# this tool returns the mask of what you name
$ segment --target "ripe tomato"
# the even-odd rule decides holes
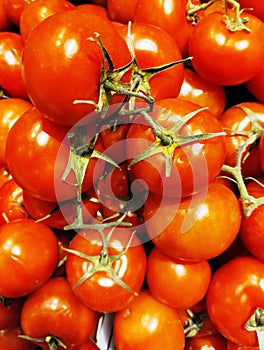
[[[253,257],[237,257],[222,265],[214,274],[207,292],[207,308],[209,316],[219,331],[230,341],[234,343],[246,346],[258,346],[258,342],[256,332],[246,330],[245,325],[254,312],[256,308],[264,308],[263,279],[264,263]]]
[[[10,298],[14,298],[26,295],[30,293],[38,288],[47,281],[54,271],[58,262],[59,248],[57,238],[51,229],[44,225],[28,219],[21,219],[0,225],[0,264],[6,268],[1,269],[0,274],[0,295]]]
[[[1,301],[0,304],[0,330],[2,330],[15,327],[20,325],[20,316],[23,304],[24,304],[25,298],[17,298],[9,300],[9,299]]]
[[[193,263],[179,260],[172,258],[166,255],[156,247],[154,247],[148,256],[146,277],[149,289],[153,296],[158,300],[172,307],[178,308],[189,308],[200,301],[205,296],[211,277],[211,270],[208,261],[193,262]]]
[[[264,261],[263,241],[264,229],[263,221],[264,215],[264,205],[261,205],[255,209],[249,217],[243,216],[241,222],[240,235],[243,243],[250,253],[259,259],[259,260]],[[253,180],[249,182],[246,186],[248,193],[255,198],[264,197],[264,190],[263,186],[264,182],[264,178],[259,178],[258,180],[260,184]]]
[[[73,348],[71,349],[74,350],[100,350],[100,349],[93,341],[89,339],[89,340],[86,341],[80,345]]]
[[[114,312],[123,308],[131,301],[140,290],[144,279],[146,267],[146,254],[144,248],[135,235],[132,239],[132,242],[128,242],[131,238],[131,230],[124,228],[116,228],[112,231],[104,229],[104,239],[98,231],[92,230],[85,230],[76,235],[71,242],[70,249],[85,255],[83,257],[69,252],[66,263],[66,270],[67,278],[71,287],[76,295],[87,307],[100,312]],[[110,240],[103,243],[103,239]],[[82,276],[85,279],[80,283]]]
[[[255,16],[259,18],[263,21],[264,21],[264,7],[262,2],[261,1],[247,0],[239,0],[240,5],[244,12],[252,14]]]
[[[151,7],[148,0],[141,0],[137,2],[134,17],[134,22],[138,22],[151,24],[161,28],[168,32],[172,36],[176,42],[181,52],[183,57],[188,56],[188,42],[190,33],[192,29],[186,18],[185,8],[184,4],[180,1],[176,0],[169,1],[163,0],[155,0],[151,1]]]
[[[227,341],[221,334],[218,334],[214,335],[205,335],[202,337],[196,337],[196,336],[188,338],[186,343],[185,350],[204,350],[208,349],[213,350],[227,350]]]
[[[6,166],[5,150],[6,146],[6,142],[8,134],[11,128],[16,121],[23,113],[32,108],[32,104],[28,101],[18,98],[8,98],[4,99],[0,99],[0,126],[1,130],[0,135],[0,165]]]
[[[206,187],[219,173],[224,161],[226,153],[224,137],[218,136],[203,140],[194,140],[198,134],[211,133],[218,133],[223,131],[219,122],[209,111],[205,110],[199,112],[190,120],[184,123],[179,130],[175,128],[182,118],[191,112],[198,111],[201,107],[188,101],[184,101],[176,98],[158,101],[151,115],[163,128],[161,136],[156,137],[152,129],[145,121],[142,117],[135,119],[128,132],[127,137],[127,158],[134,161],[134,159],[152,145],[154,154],[150,154],[144,159],[129,165],[131,176],[144,181],[147,186],[149,191],[165,197],[184,197],[197,192]],[[171,167],[170,175],[166,174],[167,168],[167,160],[169,160]],[[185,138],[193,136],[192,142],[184,143]],[[169,135],[169,138],[165,140],[161,137]]]
[[[22,79],[22,57],[24,46],[20,34],[12,32],[0,32],[0,84],[6,94],[11,97],[16,97],[26,99],[28,98],[27,92],[24,83]]]
[[[178,46],[172,36],[168,34],[165,30],[150,24],[143,22],[145,23],[133,23],[131,26],[131,37],[134,47],[136,60],[139,67],[142,70],[154,67],[158,67],[167,64],[181,60],[182,56]],[[154,99],[156,101],[167,98],[176,97],[178,96],[183,80],[183,62],[175,66],[158,73],[151,78],[149,82],[151,95]],[[127,26],[122,26],[119,30],[119,32],[125,40],[127,36]]]
[[[27,218],[28,215],[23,205],[23,191],[21,187],[17,185],[14,179],[10,179],[10,180],[0,187],[0,225],[17,219],[23,218]]]
[[[28,4],[35,1],[36,0],[4,0],[5,10],[9,19],[18,27],[19,27],[19,23],[21,14],[23,10],[27,5]]]
[[[15,28],[13,28],[13,24],[12,22],[7,15],[5,8],[5,3],[6,2],[2,1],[0,3],[0,31],[2,32],[7,31],[11,31]]]
[[[77,191],[75,174],[72,171],[67,178],[67,182],[62,179],[69,159],[70,151],[69,139],[67,138],[68,128],[52,123],[46,118],[34,107],[22,115],[11,129],[8,135],[6,146],[7,167],[15,180],[22,188],[26,192],[44,201],[53,201],[53,202],[66,200],[76,196]],[[82,187],[83,191],[88,190],[93,184],[96,177],[93,173],[94,167],[96,163],[96,159],[94,158],[89,161]],[[27,171],[31,168],[30,177]],[[102,141],[98,141],[99,146]]]
[[[226,98],[224,89],[220,86],[209,82],[200,77],[197,73],[185,67],[184,72],[184,79],[179,93],[178,98],[182,99],[187,100],[203,107],[207,107],[210,112],[217,118],[223,113],[225,106],[226,102]]]
[[[19,23],[19,27],[22,40],[25,42],[31,32],[40,22],[54,14],[65,11],[69,9],[73,9],[74,5],[64,0],[49,0],[48,2],[44,0],[35,0],[26,5],[21,14]]]
[[[211,259],[225,251],[235,239],[239,231],[241,220],[241,208],[238,200],[232,191],[224,185],[217,183],[210,183],[206,193],[199,193],[178,203],[172,199],[161,200],[156,195],[149,195],[144,208],[144,219],[147,232],[155,245],[162,251],[172,257],[177,258],[194,261]]]
[[[55,277],[50,279],[33,293],[30,294],[23,306],[21,314],[21,326],[24,334],[29,337],[34,338],[43,338],[43,342],[35,344],[43,346],[43,349],[49,349],[45,342],[45,338],[49,336],[54,339],[58,339],[68,348],[82,344],[94,332],[98,319],[99,315],[93,311],[84,306],[76,297],[69,286],[65,277]]]
[[[111,21],[114,21],[126,24],[130,21],[133,22],[134,18],[135,9],[137,4],[137,0],[107,0],[107,12],[109,17]]]
[[[263,88],[264,84],[264,69],[262,69],[258,74],[248,81],[245,84],[250,93],[261,102],[264,102],[264,92]]]
[[[235,344],[229,341],[227,343],[227,350],[259,350],[259,349],[258,345],[257,347],[246,346]]]
[[[142,350],[147,349],[158,350],[162,349],[171,350],[183,350],[185,342],[183,327],[177,310],[166,305],[156,300],[148,290],[142,290],[139,295],[125,308],[115,313],[113,326],[114,338],[117,350]]]
[[[234,31],[229,30],[224,22],[224,14],[219,12],[213,12],[202,18],[193,30],[189,40],[189,53],[193,58],[192,63],[194,68],[199,75],[210,82],[220,85],[234,85],[243,83],[252,78],[260,72],[262,68],[262,60],[264,53],[263,31],[264,25],[262,21],[250,14],[240,13],[241,19],[246,17],[249,19],[246,25],[251,31],[242,30]],[[231,16],[235,14],[230,13]]]
[[[0,189],[2,185],[11,179],[12,179],[12,177],[6,169],[5,167],[1,167],[0,165]]]
[[[22,331],[19,325],[15,327],[9,328],[8,329],[0,330],[0,345],[1,349],[16,350],[35,350],[36,346],[29,341],[19,338],[18,336],[22,334]]]
[[[38,109],[48,118],[57,123],[72,126],[82,118],[95,109],[94,104],[84,103],[74,104],[74,100],[88,100],[97,103],[99,98],[100,78],[102,59],[102,54],[99,45],[88,39],[92,37],[95,38],[95,32],[99,33],[102,41],[112,60],[115,68],[119,68],[130,62],[131,58],[126,43],[120,36],[112,23],[101,16],[96,16],[90,11],[75,9],[58,13],[41,22],[28,39],[25,45],[23,57],[23,74],[26,88],[31,99]],[[91,123],[95,121],[92,117]]]

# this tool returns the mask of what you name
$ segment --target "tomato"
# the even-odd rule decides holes
[[[21,187],[17,185],[14,179],[10,179],[10,180],[0,187],[0,225],[17,219],[23,218],[27,218],[28,215],[23,205],[23,191]]]
[[[13,23],[12,22],[7,15],[5,8],[5,3],[3,0],[1,1],[0,2],[0,30],[1,32],[6,31],[12,31],[13,27]]]
[[[20,325],[20,316],[23,304],[24,304],[25,298],[15,298],[15,299],[8,300],[10,299],[5,299],[0,302],[0,330],[2,330],[15,327]]]
[[[126,24],[130,21],[132,21],[133,22],[135,10],[137,4],[137,0],[107,0],[107,12],[110,19],[112,21],[120,22]]]
[[[20,17],[19,26],[21,37],[24,42],[26,41],[28,37],[31,32],[40,22],[54,14],[65,11],[69,9],[73,9],[74,5],[64,0],[49,0],[48,2],[43,0],[35,0],[29,3],[23,10]]]
[[[130,62],[131,58],[126,43],[120,36],[112,23],[101,16],[97,16],[89,11],[75,9],[58,13],[41,22],[28,39],[25,45],[23,57],[23,75],[27,91],[34,105],[49,119],[57,123],[72,126],[86,115],[94,110],[95,106],[90,103],[82,103],[74,104],[75,100],[93,101],[97,103],[99,98],[100,78],[102,59],[102,54],[98,44],[87,38],[96,38],[94,32],[100,33],[101,39],[113,62],[115,68],[119,68]],[[94,123],[94,119],[89,116],[86,120]]]
[[[263,224],[264,209],[264,205],[260,205],[255,209],[249,217],[243,217],[242,219],[240,231],[240,236],[243,243],[250,253],[259,259],[259,260],[264,261],[263,244],[264,227]],[[248,193],[255,198],[264,197],[264,187],[263,189],[264,178],[258,178],[259,184],[253,180],[249,182],[246,186]]]
[[[227,350],[227,340],[220,334],[216,334],[218,335],[205,335],[202,337],[191,337],[187,340],[185,348],[185,350],[204,350],[208,349],[213,350]]]
[[[100,350],[98,346],[91,340],[88,340],[86,341],[80,345],[73,348],[71,349],[74,350]]]
[[[192,263],[171,258],[160,251],[158,248],[154,247],[148,256],[146,277],[149,289],[153,296],[162,302],[172,307],[178,308],[189,308],[200,301],[205,296],[211,277],[211,270],[208,261],[201,261]]]
[[[27,92],[24,83],[22,79],[22,57],[24,46],[20,34],[12,32],[0,32],[0,85],[3,89],[6,94],[11,97],[16,97],[26,99],[28,98]]]
[[[139,67],[142,70],[154,67],[158,67],[164,65],[174,62],[180,61],[182,57],[181,53],[174,39],[165,30],[145,22],[141,23],[136,23],[131,24],[131,37],[134,47],[136,60]],[[178,96],[183,80],[183,62],[175,66],[158,73],[152,77],[149,82],[151,95],[154,99],[156,101],[167,98]],[[127,37],[127,26],[124,26],[119,29],[119,32],[125,40]]]
[[[65,348],[70,348],[82,344],[92,333],[96,326],[99,315],[93,311],[84,306],[76,297],[69,286],[65,277],[55,277],[50,279],[33,293],[29,296],[23,306],[21,314],[21,326],[24,334],[31,338],[43,338],[43,342],[37,345],[45,344],[45,338],[49,336],[54,339],[58,339],[64,344]],[[43,345],[43,349],[48,349],[47,345]]]
[[[36,350],[36,346],[29,341],[19,338],[18,336],[22,334],[21,328],[18,326],[6,329],[0,331],[0,345],[1,349],[18,350]]]
[[[165,0],[155,0],[151,1],[151,7],[148,0],[141,0],[137,2],[134,17],[134,22],[141,22],[151,24],[161,28],[168,32],[172,36],[176,42],[181,52],[184,57],[188,55],[188,49],[187,51],[189,36],[191,31],[191,27],[187,21],[185,11],[185,7],[182,2],[177,0],[173,0],[169,2]]]
[[[238,200],[232,191],[224,185],[217,183],[211,183],[205,193],[199,193],[178,203],[172,199],[161,200],[156,195],[149,195],[144,208],[144,219],[147,232],[155,245],[163,252],[174,258],[197,261],[210,259],[222,253],[230,246],[237,236],[240,227],[241,219],[241,208]]]
[[[108,19],[108,15],[107,10],[105,7],[98,4],[88,3],[81,3],[76,6],[76,9],[81,10],[90,11],[97,15],[101,16],[107,19]]]
[[[258,74],[248,81],[245,84],[250,93],[261,102],[264,102],[264,94],[263,90],[264,82],[264,69],[262,69]]]
[[[254,127],[255,129],[255,124],[252,124],[252,118],[259,123],[260,128],[264,126],[264,104],[257,102],[241,102],[243,103],[236,104],[225,110],[223,114],[218,118],[221,124],[227,134],[225,138],[227,152],[225,162],[226,165],[235,166],[236,162],[236,153],[238,148],[242,147],[247,140],[248,135],[243,135],[244,132],[250,132]],[[242,164],[242,170],[246,170],[244,172],[252,175],[254,169],[254,174],[258,175],[260,172],[260,158],[257,158],[259,154],[255,157],[255,150],[252,154],[252,151],[248,156],[244,156],[245,161]],[[256,166],[247,166],[246,162],[251,162],[251,157]]]
[[[219,121],[207,110],[198,111],[201,107],[188,101],[183,101],[179,99],[165,99],[167,100],[158,101],[151,115],[159,124],[163,128],[157,138],[152,129],[145,121],[142,117],[135,119],[128,132],[127,137],[127,158],[131,160],[129,167],[131,175],[140,180],[144,181],[149,191],[165,197],[184,197],[197,192],[206,187],[219,173],[224,161],[226,153],[224,139],[219,133],[223,131]],[[177,125],[181,125],[180,122],[186,115],[197,110],[197,114],[177,130]],[[148,147],[152,147],[153,154],[147,154],[145,159],[135,162],[136,157],[141,153],[145,151]],[[217,135],[209,139],[201,140],[196,139],[196,135],[204,133],[217,133]],[[167,173],[167,168],[169,161],[171,167],[169,175]],[[187,143],[183,144],[186,137]]]
[[[70,145],[67,136],[69,129],[53,123],[46,118],[34,107],[22,115],[11,129],[8,135],[6,146],[7,167],[15,180],[22,188],[26,192],[44,201],[63,201],[75,197],[77,193],[76,180],[75,174],[71,171],[64,182],[63,177],[68,162],[70,153]],[[84,192],[91,187],[96,177],[93,172],[96,162],[95,158],[89,160],[82,188]],[[28,169],[32,169],[29,177]],[[101,142],[99,139],[98,143],[100,146]],[[30,148],[31,152],[27,152]]]
[[[263,3],[259,1],[249,0],[239,0],[240,5],[244,12],[252,14],[255,16],[259,18],[263,21],[264,21],[264,8]]]
[[[59,250],[57,238],[51,229],[44,225],[28,219],[20,219],[0,225],[0,264],[5,267],[0,271],[0,295],[10,298],[20,297],[30,293],[38,288],[50,278],[58,262],[58,258]]]
[[[5,167],[1,167],[0,165],[0,189],[2,185],[11,179],[12,179],[12,177],[6,169]]]
[[[193,30],[189,40],[189,54],[193,57],[192,64],[197,73],[206,80],[219,85],[234,85],[243,83],[252,78],[260,72],[263,64],[262,60],[264,53],[264,44],[262,38],[264,26],[262,21],[250,14],[240,13],[241,18],[247,17],[249,21],[245,24],[251,31],[242,30],[234,31],[229,30],[224,22],[224,14],[219,12],[214,12],[202,18]],[[229,16],[235,16],[231,12]]]
[[[239,345],[233,343],[229,341],[228,340],[227,346],[227,350],[259,350],[259,347],[258,346],[256,347],[247,346]]]
[[[32,104],[28,101],[18,98],[8,98],[4,99],[0,99],[0,124],[1,128],[0,139],[0,164],[6,166],[5,150],[6,146],[6,142],[9,131],[18,118],[25,112],[31,108],[32,108]]]
[[[258,342],[256,332],[246,330],[245,325],[254,312],[256,308],[263,308],[264,304],[263,283],[263,273],[264,263],[253,257],[237,257],[222,265],[214,274],[207,292],[207,306],[208,314],[219,331],[230,341],[234,343],[246,346],[258,346]]]
[[[220,86],[209,82],[200,77],[197,73],[185,67],[184,72],[184,79],[179,93],[178,98],[190,101],[199,105],[202,107],[207,107],[210,112],[216,117],[218,117],[223,113],[226,103],[226,98],[224,89]]]
[[[93,230],[84,230],[75,236],[71,242],[69,254],[66,263],[66,272],[69,283],[77,297],[88,307],[99,312],[114,312],[123,308],[130,303],[140,290],[144,279],[146,267],[146,254],[144,248],[136,236],[131,237],[131,231],[124,227],[110,230],[105,229],[103,233],[104,237],[97,231]],[[78,252],[85,255],[78,256]],[[103,239],[107,241],[103,245]],[[71,253],[72,249],[76,254]],[[80,280],[83,276],[84,280]]]
[[[136,298],[126,307],[122,310],[118,311],[114,316],[113,330],[114,338],[117,350],[141,350],[146,349],[159,350],[163,348],[167,350],[184,349],[185,341],[183,327],[180,320],[179,315],[177,310],[157,301],[148,290],[142,290],[137,298]]]

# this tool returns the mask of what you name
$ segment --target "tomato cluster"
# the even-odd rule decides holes
[[[220,350],[264,349],[263,329],[264,309],[264,132],[264,40],[264,4],[248,0],[163,0],[94,0],[89,2],[58,0],[0,0],[0,272],[0,348],[12,350],[62,349],[79,350],[146,350],[201,350],[205,349]]]

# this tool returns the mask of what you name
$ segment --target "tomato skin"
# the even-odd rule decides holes
[[[109,17],[111,21],[114,21],[126,24],[130,21],[132,21],[133,22],[135,10],[138,1],[136,0],[107,0],[107,12]]]
[[[250,93],[261,102],[264,102],[264,92],[263,88],[264,84],[264,69],[262,69],[258,74],[251,79],[246,82],[245,84]]]
[[[94,264],[88,260],[69,253],[66,263],[66,270],[67,278],[71,287],[76,295],[87,307],[100,312],[114,312],[123,308],[135,298],[135,294],[121,286],[108,274],[103,271],[97,271],[76,288],[73,287],[79,280]],[[125,282],[134,292],[138,293],[142,286],[146,269],[146,254],[144,248],[135,235],[132,241],[126,252],[125,248],[128,244],[131,233],[129,229],[122,228],[118,228],[113,231],[108,247],[108,252],[109,256],[117,255],[123,252],[125,253],[115,262],[112,265],[115,274]],[[88,230],[74,236],[69,248],[75,250],[90,256],[100,256],[102,249],[102,238],[98,231]]]
[[[257,258],[262,261],[264,261],[263,243],[264,227],[263,223],[264,213],[264,205],[261,205],[255,209],[249,217],[242,217],[240,232],[240,236],[243,243],[250,253]],[[264,195],[264,191],[263,187],[254,181],[250,181],[246,186],[247,190],[249,194],[256,198],[263,197]],[[263,184],[264,182],[264,178],[258,178],[258,181]]]
[[[226,102],[226,98],[224,89],[220,86],[209,82],[203,79],[195,72],[187,68],[184,68],[184,79],[179,93],[178,98],[182,99],[187,100],[203,107],[207,107],[210,112],[217,118],[223,113],[225,106]]]
[[[190,33],[192,29],[190,25],[186,20],[185,7],[181,1],[175,0],[170,1],[169,3],[165,0],[153,0],[150,7],[149,0],[141,0],[137,2],[134,17],[134,22],[139,22],[148,23],[161,28],[168,32],[172,36],[176,42],[181,52],[183,57],[188,56],[188,42]]]
[[[135,52],[135,55],[139,68],[143,70],[148,68],[157,67],[181,60],[182,56],[178,46],[172,36],[168,34],[165,30],[147,23],[136,23],[131,24],[131,36]],[[183,80],[183,69],[184,71],[183,62],[162,72],[160,72],[152,77],[149,82],[150,88],[150,93],[154,100],[158,101],[166,98],[177,97],[179,93]],[[124,26],[119,29],[119,32],[125,40],[127,36],[127,26]]]
[[[241,9],[247,13],[250,13],[257,17],[263,21],[264,21],[264,8],[263,3],[259,1],[249,0],[239,0],[240,5]]]
[[[224,161],[226,154],[224,136],[219,136],[204,140],[195,141],[197,148],[193,147],[193,143],[176,147],[173,153],[171,171],[170,176],[166,176],[166,162],[164,154],[161,152],[148,157],[132,165],[129,169],[131,175],[140,180],[144,180],[150,192],[152,192],[160,196],[167,197],[183,198],[197,192],[206,187],[208,183],[212,182],[219,173]],[[181,100],[177,98],[172,98],[158,101],[151,115],[162,127],[169,128],[173,126],[188,113],[199,110],[201,107],[191,102]],[[150,126],[145,124],[140,118],[131,125],[127,135],[127,158],[131,160],[156,141],[155,135]],[[219,133],[223,132],[222,126],[216,118],[207,110],[203,110],[198,113],[181,128],[180,132],[173,136],[189,136],[202,133]]]
[[[32,108],[32,104],[28,101],[18,98],[7,98],[0,100],[0,125],[1,129],[0,138],[0,164],[6,166],[5,150],[6,146],[6,142],[8,134],[11,128],[16,121],[23,113]]]
[[[69,286],[65,277],[55,277],[50,279],[41,287],[29,296],[24,304],[21,314],[21,326],[25,335],[34,338],[44,338],[48,335],[57,337],[69,348],[83,343],[92,333],[96,326],[99,315],[86,307],[77,299]]]
[[[8,329],[13,328],[20,325],[20,316],[23,304],[24,304],[25,298],[14,298],[16,299],[12,299],[10,305],[5,305],[2,301],[0,304],[0,330]]]
[[[12,177],[5,167],[1,167],[0,165],[0,189],[1,187],[2,186],[11,179],[12,179]]]
[[[156,247],[154,247],[148,256],[146,277],[149,289],[153,296],[158,300],[170,306],[178,309],[183,308],[189,308],[200,301],[205,296],[211,277],[211,271],[209,263],[205,260],[200,262],[192,263],[171,258],[163,253]]]
[[[232,191],[224,185],[217,183],[211,183],[205,193],[199,193],[192,198],[188,198],[178,203],[173,199],[169,199],[161,201],[157,196],[149,195],[144,207],[144,213],[143,215],[147,232],[155,245],[163,252],[174,258],[195,261],[210,259],[220,254],[228,248],[235,239],[239,231],[241,220],[241,208],[238,200]]]
[[[6,267],[0,271],[0,295],[10,298],[17,298],[28,294],[35,290],[45,283],[52,274],[55,269],[58,262],[59,250],[57,238],[51,229],[44,225],[29,219],[20,219],[0,225],[0,251],[1,249],[0,260],[1,265]]]
[[[0,187],[0,225],[17,219],[23,218],[27,218],[28,214],[23,206],[23,191],[21,187],[17,185],[14,179],[10,179],[10,180]]]
[[[49,0],[48,2],[43,0],[35,0],[29,3],[23,10],[20,17],[19,23],[19,27],[22,40],[25,42],[31,32],[39,23],[53,14],[65,11],[69,9],[73,9],[75,6],[64,0]]]
[[[196,337],[196,336],[188,338],[188,339],[186,343],[185,350],[202,350],[206,349],[215,350],[227,350],[227,340],[220,334],[216,334],[218,335],[205,335],[202,337]]]
[[[29,98],[22,78],[22,58],[24,47],[21,37],[19,34],[12,32],[1,32],[0,35],[0,84],[7,95],[11,97],[16,97],[25,99]]]
[[[91,340],[88,340],[86,341],[80,345],[72,348],[72,350],[100,350],[98,346]]]
[[[146,349],[159,350],[163,348],[167,350],[180,349],[184,349],[184,344],[185,342],[183,328],[179,316],[178,311],[174,308],[169,307],[157,301],[148,290],[142,290],[139,295],[125,308],[116,313],[115,312],[113,326],[115,343],[117,350],[141,350]]]
[[[245,82],[257,75],[262,69],[262,59],[264,52],[264,44],[262,39],[262,35],[264,26],[263,22],[257,18],[249,14],[240,13],[242,17],[248,17],[247,27],[252,31],[248,32],[244,30],[233,32],[227,29],[223,20],[223,13],[215,12],[203,17],[193,30],[189,40],[189,53],[193,58],[192,63],[194,68],[199,75],[210,82],[220,85],[237,85]],[[205,41],[208,45],[202,45]]]
[[[4,0],[5,10],[7,14],[9,19],[18,27],[19,27],[19,23],[21,14],[25,7],[29,4],[35,1],[36,0]]]
[[[15,326],[17,327],[7,328],[9,329],[0,330],[0,345],[1,349],[16,350],[35,350],[36,346],[32,343],[31,342],[24,339],[19,338],[18,335],[21,335],[22,333],[20,326]]]
[[[85,116],[94,110],[94,105],[85,103],[73,104],[74,100],[89,100],[98,102],[99,94],[100,74],[102,59],[102,54],[98,44],[86,38],[95,38],[94,32],[99,32],[102,41],[117,69],[130,62],[131,58],[126,43],[120,36],[112,23],[101,16],[97,16],[89,11],[75,9],[58,13],[41,22],[31,34],[26,43],[23,56],[23,75],[26,88],[30,98],[36,106],[46,117],[59,124],[72,126]],[[91,124],[95,119],[91,118]]]
[[[246,346],[235,344],[229,341],[228,340],[227,346],[227,350],[259,350],[259,349],[258,345],[257,347]]]
[[[237,257],[222,265],[214,274],[207,292],[207,308],[209,316],[219,331],[231,342],[247,346],[257,346],[258,342],[256,332],[247,331],[244,327],[249,318],[251,317],[257,307],[264,308],[264,299],[262,283],[263,283],[263,273],[264,263],[253,257]]]

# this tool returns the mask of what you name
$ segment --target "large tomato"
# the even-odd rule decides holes
[[[70,245],[70,249],[66,263],[66,272],[69,283],[77,297],[88,307],[99,312],[114,312],[123,308],[131,302],[141,288],[144,280],[146,268],[146,254],[144,248],[136,236],[131,237],[131,231],[126,228],[115,228],[112,232],[108,229],[104,230],[103,237],[98,231],[92,230],[84,230],[75,235]],[[79,257],[78,252],[81,254]]]
[[[225,17],[223,13],[219,12],[214,12],[202,18],[193,30],[189,40],[189,53],[193,58],[192,63],[194,68],[201,77],[218,85],[234,85],[243,83],[252,78],[260,72],[263,64],[262,61],[264,53],[264,48],[263,35],[264,25],[261,20],[248,13],[240,13],[242,19],[246,17],[248,18],[246,25],[250,31],[244,30],[232,31],[228,29],[224,21]],[[231,12],[229,16],[235,16]]]
[[[224,185],[217,183],[211,183],[205,193],[198,193],[198,194],[183,200],[179,203],[172,199],[162,200],[158,197],[154,195],[149,195],[144,208],[144,218],[147,231],[154,244],[166,254],[172,257],[188,260],[203,260],[212,258],[220,254],[226,250],[236,238],[240,227],[241,219],[241,208],[238,200],[232,191]]]
[[[23,57],[23,76],[29,96],[38,109],[51,120],[60,124],[73,125],[96,108],[94,104],[86,103],[74,104],[74,100],[82,100],[98,102],[99,97],[100,79],[102,60],[102,52],[97,43],[93,42],[89,38],[95,38],[95,32],[99,33],[102,41],[112,60],[116,69],[130,62],[131,58],[125,41],[119,35],[117,31],[110,21],[95,15],[90,11],[74,9],[56,14],[41,22],[26,41]]]
[[[237,257],[222,265],[214,274],[207,292],[207,309],[210,317],[217,328],[228,340],[234,343],[245,346],[258,346],[258,341],[256,332],[248,330],[244,327],[248,321],[253,315],[257,308],[264,308],[263,278],[264,264],[259,260],[253,257]]]
[[[115,314],[113,328],[116,347],[117,350],[143,350],[147,349],[158,350],[162,349],[171,350],[180,350],[184,349],[185,340],[183,327],[177,309],[168,306],[156,300],[148,290],[142,290],[137,298],[136,298],[126,307]]]
[[[38,288],[48,280],[54,271],[58,262],[59,252],[58,240],[52,230],[46,226],[29,219],[21,219],[0,225],[0,264],[6,268],[1,269],[0,274],[0,295],[11,298],[15,298],[29,294]]]

